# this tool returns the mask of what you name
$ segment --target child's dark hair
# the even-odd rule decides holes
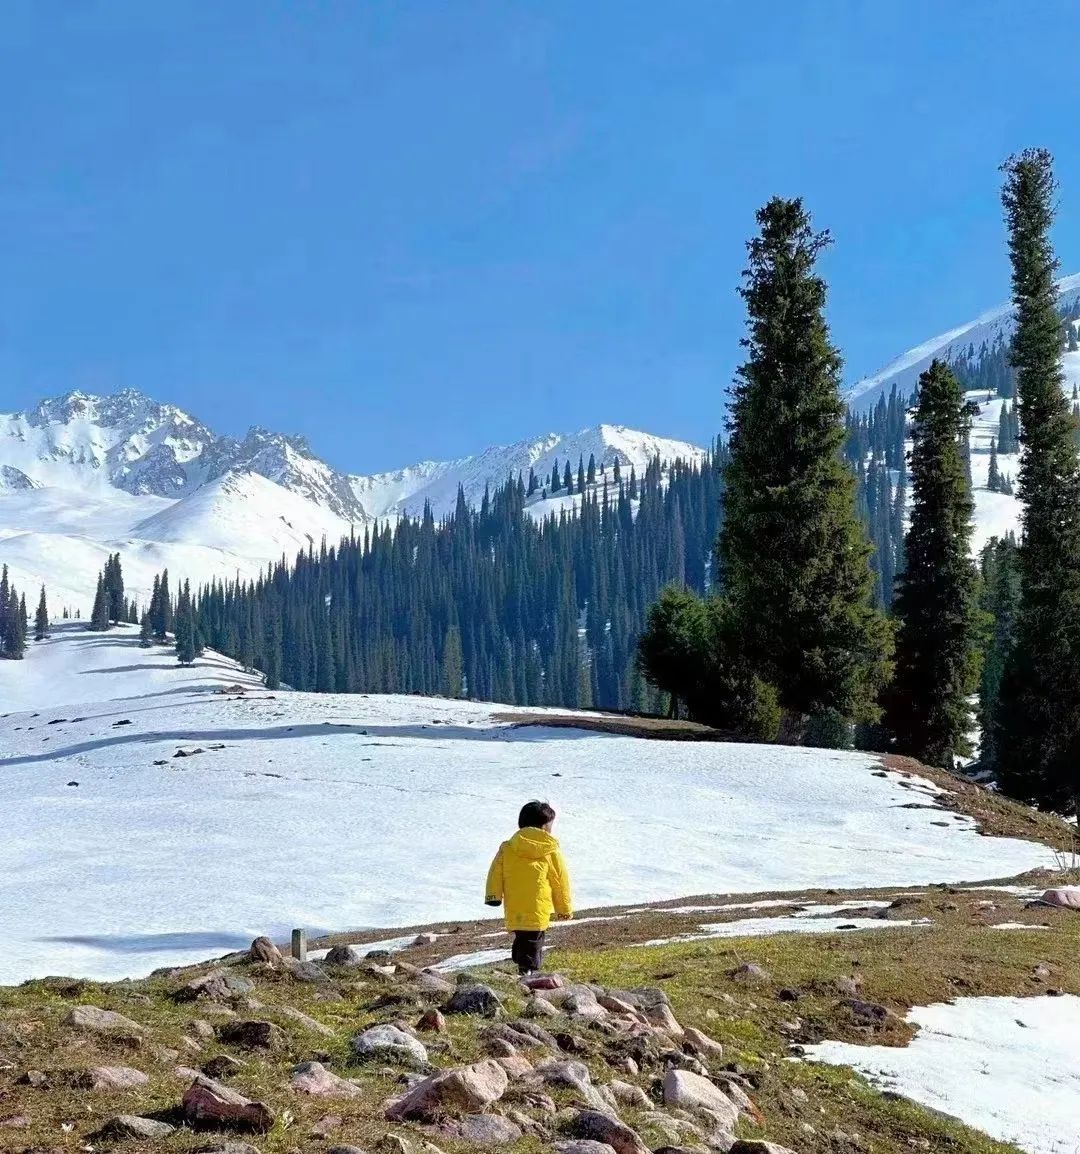
[[[535,800],[527,803],[520,811],[518,821],[518,829],[529,828],[542,828],[555,819],[556,815],[554,810],[548,803]]]

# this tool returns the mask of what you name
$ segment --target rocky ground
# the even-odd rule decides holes
[[[341,943],[317,961],[297,962],[265,939],[216,963],[111,985],[52,978],[0,990],[0,1149],[27,1154],[114,1150],[122,1154],[216,1151],[232,1154],[430,1154],[486,1149],[596,1154],[717,1150],[748,1154],[939,1150],[984,1154],[1014,1149],[893,1096],[883,1095],[845,1070],[798,1061],[802,1046],[826,1038],[904,1045],[912,1033],[902,1018],[909,1006],[976,994],[1080,993],[1080,920],[1074,912],[1030,906],[1023,892],[932,887],[900,894],[863,912],[919,923],[867,931],[630,945],[612,927],[641,924],[648,933],[680,915],[661,910],[585,923],[549,959],[558,972],[523,985],[504,965],[454,974],[433,969],[481,927],[418,936],[416,945],[388,955]],[[829,894],[855,917],[864,894]],[[997,931],[1004,920],[1029,930]]]

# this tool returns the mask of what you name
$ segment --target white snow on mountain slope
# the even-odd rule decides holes
[[[66,607],[89,614],[97,575],[111,552],[121,552],[127,594],[147,605],[154,576],[167,567],[174,579],[189,579],[195,586],[215,578],[256,578],[284,555],[291,561],[299,551],[319,547],[324,538],[333,544],[350,531],[350,524],[323,507],[254,473],[231,473],[205,484],[179,502],[105,489],[85,494],[73,489],[46,489],[0,493],[0,562],[8,565],[13,582],[24,593],[32,594],[45,583],[54,614]]]
[[[533,440],[489,448],[477,455],[446,462],[425,462],[400,470],[368,476],[351,476],[352,489],[371,517],[421,513],[427,501],[437,518],[453,511],[460,485],[469,505],[478,506],[486,487],[494,489],[511,477],[527,479],[532,468],[543,487],[547,485],[557,461],[561,476],[567,460],[576,479],[579,460],[587,466],[591,455],[597,467],[606,466],[609,473],[616,460],[627,473],[632,465],[640,473],[658,455],[665,464],[678,459],[697,462],[705,458],[705,450],[688,443],[660,437],[621,426],[604,424],[573,434],[552,434]]]
[[[204,956],[264,933],[414,924],[482,915],[482,884],[490,855],[512,825],[523,797],[546,796],[561,814],[558,831],[572,867],[578,906],[626,905],[699,893],[900,885],[993,878],[1055,863],[1051,850],[1028,842],[979,836],[968,821],[941,824],[940,808],[909,809],[913,783],[891,773],[879,778],[874,758],[863,754],[751,745],[649,741],[562,729],[515,729],[492,719],[503,707],[435,699],[250,692],[242,698],[214,691],[242,677],[231,663],[211,654],[185,671],[166,648],[141,649],[131,628],[97,636],[67,628],[49,643],[31,644],[26,661],[0,663],[0,700],[24,709],[0,718],[0,804],[6,831],[0,842],[0,983],[58,971],[110,979]],[[177,759],[177,749],[204,751]]]
[[[858,410],[870,409],[882,395],[887,398],[894,384],[903,395],[910,395],[920,375],[935,358],[949,359],[950,350],[958,353],[972,343],[977,350],[984,340],[990,346],[999,334],[1010,335],[1014,309],[1010,303],[987,311],[975,319],[928,340],[900,355],[876,373],[862,379],[848,390],[846,399],[851,408]],[[1069,306],[1080,297],[1080,273],[1058,280],[1059,306]]]

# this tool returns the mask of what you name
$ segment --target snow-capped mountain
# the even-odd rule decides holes
[[[42,402],[32,411],[0,416],[0,465],[25,479],[6,482],[9,488],[39,485],[100,490],[113,487],[135,495],[183,498],[203,484],[232,472],[254,472],[350,521],[366,519],[346,477],[333,470],[313,454],[303,438],[284,436],[253,426],[242,440],[217,434],[175,406],[160,403],[129,388],[110,396],[91,396],[78,391]]]
[[[220,435],[178,408],[129,389],[107,397],[76,392],[43,402],[28,412],[0,416],[0,563],[7,564],[18,588],[31,593],[44,582],[54,609],[90,610],[97,574],[111,552],[121,552],[127,589],[145,604],[155,574],[167,566],[174,577],[200,584],[214,578],[256,578],[270,564],[326,541],[333,542],[371,520],[419,513],[429,501],[437,517],[452,511],[461,485],[469,502],[479,504],[486,486],[499,486],[510,476],[527,478],[531,467],[545,484],[556,462],[576,472],[579,461],[642,470],[651,458],[699,460],[704,451],[694,446],[611,425],[494,448],[452,462],[429,462],[374,476],[346,476],[316,457],[304,440],[253,427],[243,439]],[[532,516],[556,512],[580,498],[563,495],[530,503]]]
[[[542,485],[546,485],[557,463],[561,471],[568,461],[576,477],[578,464],[593,459],[597,468],[601,466],[642,469],[658,456],[665,463],[679,459],[696,462],[705,457],[705,450],[689,443],[663,438],[615,425],[604,424],[572,434],[549,434],[538,439],[491,447],[474,456],[446,462],[425,462],[392,472],[350,478],[352,490],[370,516],[378,517],[420,513],[428,502],[436,518],[453,510],[460,485],[468,503],[478,505],[486,488],[495,488],[511,477],[527,478],[532,469]]]
[[[919,376],[935,358],[948,360],[972,344],[977,351],[984,341],[991,346],[999,335],[1007,337],[1011,334],[1014,310],[1010,303],[992,309],[969,322],[952,329],[911,349],[892,360],[879,371],[860,380],[847,391],[847,402],[851,408],[861,410],[872,407],[882,395],[887,397],[895,384],[901,394],[908,395],[913,391]],[[1080,273],[1059,279],[1057,283],[1060,307],[1067,308],[1080,301]]]

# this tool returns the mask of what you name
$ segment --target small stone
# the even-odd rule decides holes
[[[444,1014],[475,1015],[490,1018],[495,1018],[501,1015],[503,1007],[498,995],[488,986],[483,984],[460,987],[442,1008]]]
[[[862,982],[860,978],[853,976],[842,976],[836,980],[836,986],[838,991],[844,996],[848,998],[857,998],[861,992],[862,986]]]
[[[110,1119],[96,1137],[105,1140],[132,1139],[152,1140],[165,1137],[174,1132],[174,1127],[161,1121],[132,1115],[121,1115]]]
[[[236,1075],[243,1070],[245,1064],[232,1056],[226,1054],[218,1055],[206,1062],[202,1068],[202,1073],[209,1078],[217,1080],[225,1080]]]
[[[411,944],[415,948],[421,948],[433,945],[437,942],[437,934],[430,932],[422,932],[416,936]]]
[[[343,1119],[340,1115],[328,1114],[319,1119],[311,1128],[309,1132],[312,1137],[318,1139],[324,1139],[333,1131],[340,1128],[343,1123]]]
[[[618,1154],[649,1154],[648,1148],[638,1134],[632,1129],[606,1114],[596,1111],[588,1110],[579,1112],[570,1120],[567,1128],[571,1137],[594,1141],[609,1146]]]
[[[0,1128],[9,1128],[13,1129],[20,1128],[28,1128],[31,1124],[31,1118],[27,1115],[19,1114],[0,1118]]]
[[[859,1023],[877,1026],[885,1024],[892,1016],[889,1010],[883,1006],[856,998],[847,998],[842,1003]]]
[[[529,1018],[550,1018],[559,1016],[559,1010],[549,1002],[542,998],[532,997],[527,1000],[524,1010],[524,1015]]]
[[[533,991],[552,991],[565,987],[566,983],[562,976],[557,974],[540,974],[526,977],[522,979],[522,985],[526,988]]]
[[[679,1107],[693,1111],[703,1109],[709,1110],[720,1116],[724,1130],[733,1128],[739,1116],[739,1110],[730,1098],[705,1077],[687,1070],[668,1069],[663,1082],[663,1097],[665,1105]]]
[[[527,1078],[534,1072],[534,1068],[528,1060],[520,1055],[501,1057],[495,1059],[513,1082]]]
[[[253,941],[249,949],[249,959],[253,962],[274,965],[280,962],[282,958],[281,952],[271,939],[261,935]]]
[[[445,1124],[440,1131],[463,1142],[483,1146],[504,1146],[520,1140],[523,1136],[523,1130],[507,1118],[497,1115],[471,1114],[457,1122]]]
[[[795,1154],[790,1149],[771,1142],[758,1139],[751,1139],[747,1140],[737,1140],[728,1154]]]
[[[636,1109],[646,1109],[651,1105],[648,1097],[640,1087],[618,1080],[613,1080],[610,1084],[610,1090],[619,1105]]]
[[[765,983],[771,980],[771,975],[760,965],[751,962],[742,964],[731,971],[730,976],[734,981],[748,985]]]
[[[718,1058],[723,1056],[723,1046],[701,1031],[693,1027],[686,1027],[684,1031],[685,1040],[688,1045],[700,1053],[706,1053]]]
[[[391,1025],[379,1025],[370,1028],[353,1038],[351,1045],[356,1056],[361,1059],[387,1061],[423,1070],[428,1067],[428,1051],[420,1041],[397,1026]]]
[[[42,1071],[36,1069],[32,1069],[27,1071],[17,1080],[17,1084],[24,1085],[39,1089],[45,1089],[49,1087],[50,1083],[48,1076]]]
[[[326,1154],[365,1154],[367,1152],[358,1147],[350,1145],[339,1145],[330,1148]]]
[[[442,997],[452,994],[455,988],[453,984],[438,974],[428,970],[424,970],[415,975],[415,983],[419,993]]]
[[[90,1069],[76,1076],[73,1083],[80,1088],[96,1091],[119,1090],[130,1089],[148,1084],[150,1080],[146,1074],[136,1069],[120,1066],[98,1066]]]
[[[217,1028],[217,1036],[224,1044],[237,1046],[242,1049],[276,1052],[285,1048],[288,1040],[284,1031],[278,1026],[268,1021],[254,1020],[241,1020],[223,1024]]]
[[[200,1071],[191,1067],[181,1065],[174,1068],[173,1075],[181,1081],[189,1083],[196,1078],[200,1076]]]
[[[280,967],[296,982],[308,984],[330,984],[331,978],[313,961],[301,961],[290,956],[283,956]]]
[[[236,1141],[220,1141],[211,1146],[201,1147],[196,1150],[195,1154],[261,1154],[255,1147],[247,1143]]]
[[[262,1103],[248,1099],[237,1092],[211,1079],[198,1077],[183,1096],[182,1109],[186,1121],[195,1127],[208,1125],[260,1133],[265,1133],[271,1129],[275,1120],[273,1113]]]
[[[447,1024],[444,1016],[438,1009],[431,1009],[424,1013],[417,1023],[417,1029],[423,1031],[441,1034],[447,1032]]]
[[[363,963],[364,956],[356,946],[346,944],[332,947],[327,954],[324,960],[324,964],[330,967],[357,967]]]
[[[210,1023],[200,1019],[195,1019],[190,1022],[188,1026],[188,1032],[193,1036],[204,1041],[212,1040],[216,1036],[214,1027]]]
[[[580,1139],[567,1141],[556,1142],[553,1147],[556,1154],[615,1154],[614,1148],[608,1144],[588,1139]]]
[[[181,1003],[196,1001],[226,1001],[236,996],[253,993],[254,985],[249,979],[221,970],[216,970],[189,982],[173,993],[174,1000]]]
[[[139,1033],[144,1027],[121,1014],[87,1005],[73,1007],[64,1018],[65,1025],[98,1033],[132,1032]]]
[[[290,1080],[290,1088],[297,1092],[319,1097],[331,1097],[354,1098],[362,1095],[359,1087],[333,1073],[317,1061],[303,1062],[294,1068]]]

